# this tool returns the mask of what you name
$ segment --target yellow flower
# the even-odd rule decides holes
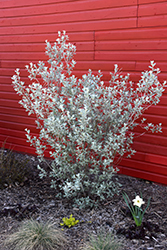
[[[142,198],[141,198],[137,195],[135,199],[133,199],[133,205],[139,207],[141,207],[143,203],[144,204],[145,203]]]

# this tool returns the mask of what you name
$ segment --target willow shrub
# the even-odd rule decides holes
[[[136,126],[140,126],[144,129],[153,132],[157,132],[161,131],[161,124],[155,125],[151,123],[146,123],[145,119],[141,117],[145,110],[158,103],[167,82],[159,83],[157,76],[160,72],[152,61],[149,70],[141,73],[141,79],[136,85],[129,80],[129,75],[122,76],[117,65],[115,65],[114,71],[111,75],[111,79],[108,85],[104,85],[103,81],[101,81],[102,74],[100,70],[97,75],[93,75],[91,70],[80,79],[71,73],[76,63],[73,59],[76,49],[74,45],[68,42],[68,37],[65,32],[61,33],[59,31],[57,41],[52,45],[46,40],[46,53],[49,58],[47,63],[39,61],[38,65],[32,63],[26,66],[31,83],[28,87],[20,78],[20,72],[17,68],[15,74],[12,78],[15,91],[22,97],[20,104],[25,108],[29,115],[36,114],[36,124],[39,131],[39,136],[32,136],[27,128],[26,130],[28,141],[34,146],[41,162],[44,161],[45,151],[49,149],[52,161],[49,172],[39,166],[41,178],[48,174],[52,177],[51,186],[59,191],[57,197],[66,197],[73,200],[75,206],[83,207],[95,205],[118,192],[119,184],[117,180],[112,178],[117,172],[117,161],[124,155],[129,157],[136,152],[132,148],[134,135],[133,130]]]

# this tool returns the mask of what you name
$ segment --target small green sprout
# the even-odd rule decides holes
[[[71,226],[75,226],[79,221],[80,220],[76,220],[73,216],[72,213],[69,218],[65,217],[62,219],[63,223],[60,223],[61,226],[65,226],[64,225],[68,227],[69,229]]]

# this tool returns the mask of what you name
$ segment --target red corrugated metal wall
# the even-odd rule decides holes
[[[21,68],[22,79],[26,80],[27,75],[24,66],[31,61],[35,62],[47,59],[44,54],[45,42],[46,39],[53,43],[57,37],[57,31],[66,30],[70,38],[70,41],[76,44],[77,48],[77,53],[75,57],[77,64],[74,73],[79,77],[90,68],[94,71],[101,69],[104,74],[103,81],[109,80],[109,72],[113,70],[113,66],[116,62],[125,72],[131,73],[131,79],[135,81],[139,80],[140,72],[148,68],[149,60],[155,60],[158,66],[161,70],[160,81],[167,79],[167,0],[71,0],[30,0],[26,1],[18,0],[1,0],[0,3],[0,140],[1,144],[7,137],[7,145],[13,145],[15,150],[34,154],[34,150],[26,141],[24,129],[28,127],[35,133],[35,126],[33,117],[28,117],[24,110],[18,104],[19,97],[14,92],[11,83],[11,77],[14,73],[14,69],[17,67]],[[162,122],[163,126],[163,133],[158,135],[151,134],[147,134],[142,137],[137,137],[133,146],[137,151],[136,155],[131,159],[126,159],[121,162],[121,173],[167,184],[167,90],[163,96],[159,105],[148,110],[146,116],[150,122]]]

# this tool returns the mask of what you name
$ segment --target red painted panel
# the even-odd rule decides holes
[[[59,30],[74,31],[72,32],[81,31],[88,31],[101,30],[114,29],[131,28],[136,27],[136,18],[127,18],[123,19],[103,20],[94,21],[76,22],[72,22],[56,24],[39,25],[25,26],[7,27],[0,27],[0,34],[4,35],[8,34],[13,35],[18,35],[27,34],[32,35],[30,34],[48,33],[46,32],[51,33],[55,32],[56,34]]]
[[[17,134],[18,133],[14,134],[17,135],[15,137],[9,136],[11,137],[7,137],[6,135],[1,136],[3,135],[0,135],[0,141],[5,141],[7,138],[7,142],[12,145],[12,149],[15,143],[16,144],[17,141],[17,144],[23,147],[26,146],[28,146],[28,142],[26,142],[25,138],[23,139],[18,137]]]
[[[17,7],[31,6],[35,4],[36,5],[38,5],[50,3],[55,3],[55,0],[40,0],[42,1],[36,0],[30,0],[25,2],[24,0],[24,2],[21,0],[9,0],[7,1],[1,1],[0,3],[0,7],[2,8]],[[71,0],[58,0],[57,2],[59,3],[66,2],[71,2]],[[79,0],[74,0],[77,1]]]
[[[133,7],[112,8],[94,10],[85,11],[85,9],[82,9],[79,13],[77,12],[63,13],[55,14],[42,15],[23,17],[17,17],[16,15],[17,13],[12,10],[11,11],[12,15],[14,13],[16,17],[10,18],[0,18],[0,25],[1,27],[10,26],[23,26],[32,25],[35,23],[39,25],[57,23],[55,24],[62,23],[74,22],[85,21],[101,20],[110,19],[136,17],[137,11],[137,6],[131,6]]]
[[[43,52],[45,51],[45,47],[46,47],[45,43],[39,44],[21,44],[17,43],[19,44],[0,44],[0,52],[6,52],[4,53],[11,52]]]
[[[139,17],[138,20],[138,26],[141,27],[155,27],[166,26],[167,24],[167,15],[162,15],[164,16],[159,16],[143,17]]]
[[[140,62],[136,62],[136,70],[139,71],[143,71],[143,69],[147,69],[148,67],[148,63],[144,61],[138,61]],[[156,61],[156,67],[160,68],[160,71],[163,72],[167,72],[167,67],[166,62],[158,61]]]
[[[14,117],[15,115],[18,116],[23,116],[27,118],[28,113],[22,108],[20,108],[22,107],[18,108],[4,107],[0,106],[0,113],[3,114],[7,114],[11,115],[11,113]],[[30,116],[31,118],[36,116],[33,115]]]
[[[139,17],[144,16],[153,16],[158,15],[167,14],[167,3],[161,2],[163,3],[157,2],[156,3],[147,5],[139,5],[138,14]]]
[[[11,76],[15,73],[13,69],[9,68],[11,69],[5,68],[0,68],[0,75],[12,77]],[[27,76],[27,73],[25,69],[22,70],[22,75],[25,76]],[[12,80],[11,81],[12,83]]]
[[[7,84],[11,84],[11,79],[9,77],[5,76],[0,76],[0,84]],[[14,69],[13,72],[14,74]],[[1,89],[1,85],[0,86]]]
[[[47,56],[42,52],[30,52],[32,53],[28,52],[21,53],[19,52],[20,53],[10,52],[4,52],[0,53],[0,60],[5,60],[3,59],[12,60],[16,60],[18,59],[19,61],[23,59],[23,60],[27,60],[31,61],[36,60],[47,60]]]
[[[87,71],[90,67],[93,70],[97,70],[95,71],[101,70],[103,74],[103,71],[110,71],[107,73],[109,76],[109,72],[113,72],[114,68],[115,61],[104,61],[100,60],[98,61],[81,61],[77,62],[75,69],[80,70],[85,70]],[[119,67],[127,71],[131,70],[135,70],[135,61],[128,62],[126,61],[120,61],[119,63]]]
[[[156,134],[146,134],[142,136],[139,136],[142,134],[137,134],[136,132],[135,137],[135,141],[138,142],[142,142],[155,145],[159,145],[162,146],[167,147],[167,137],[165,137],[162,133],[162,136],[160,136],[161,134],[159,136],[155,133]]]
[[[147,163],[149,162],[145,163],[142,162],[142,165],[140,161],[136,161],[131,159],[132,160],[124,159],[121,162],[121,166],[123,166],[133,168],[139,170],[141,170],[154,173],[155,174],[162,174],[166,176],[167,178],[167,168],[166,166],[156,165],[158,164]]]
[[[20,108],[20,105],[17,100],[10,100],[9,102],[9,99],[0,99],[0,106],[11,107]]]
[[[148,62],[153,60],[156,61],[160,60],[162,61],[166,61],[167,53],[166,49],[162,51],[120,51],[95,51],[95,60],[104,60],[121,61],[126,61],[124,60],[131,61],[137,61],[144,60],[148,61]]]
[[[144,40],[130,40],[122,41],[118,40],[112,41],[97,41],[95,44],[95,49],[104,51],[107,50],[113,51],[114,50],[118,51],[121,50],[132,50],[136,51],[143,50],[166,50],[167,48],[167,39],[163,39],[165,40]]]
[[[34,120],[34,119],[27,115],[26,117],[18,116],[14,115],[16,116],[5,114],[1,114],[1,120],[14,123],[25,123],[31,125],[35,125]]]
[[[5,60],[1,60],[1,68],[11,68],[13,69],[13,73],[15,68],[25,69],[25,65],[27,65],[31,62],[27,60],[28,61],[21,61],[7,60],[3,59]],[[38,61],[37,61],[33,63],[38,63]],[[1,82],[1,78],[0,76],[0,80]]]
[[[164,184],[167,185],[167,176],[158,174],[154,174],[150,172],[143,171],[137,170],[133,168],[124,167],[120,167],[120,173],[126,175],[130,175],[130,176],[139,178],[152,181],[158,183]]]
[[[15,151],[18,152],[20,152],[30,154],[35,154],[35,149],[33,147],[29,147],[27,142],[27,146],[23,145],[25,146],[23,146],[15,143],[17,143],[16,141],[12,143],[13,144],[7,142],[5,143],[5,147],[8,148],[12,149],[11,148]],[[6,141],[6,138],[4,137],[0,138],[2,139],[0,142],[0,146],[3,145],[5,139]]]
[[[19,62],[21,60],[29,60],[29,62],[34,61],[34,60],[37,61],[37,60],[40,61],[40,60],[47,61],[48,57],[43,53],[45,52],[23,52],[19,53],[11,52],[6,53],[2,52],[4,53],[0,53],[0,60],[5,60],[3,59],[12,60],[17,60],[18,58]],[[75,60],[79,60],[77,59],[84,60],[93,60],[93,52],[78,52],[75,56]]]
[[[153,106],[149,108],[149,109],[145,111],[145,114],[149,114],[158,115],[156,114],[166,116],[167,114],[167,106],[163,106],[157,105],[159,106]]]
[[[132,156],[132,159],[137,160],[138,160],[151,163],[162,165],[167,166],[167,156],[156,155],[148,153],[142,152],[136,152],[134,156]]]
[[[0,128],[8,129],[11,130],[13,129],[17,131],[17,130],[20,131],[25,131],[25,127],[26,128],[30,129],[32,133],[37,133],[36,128],[37,127],[27,124],[17,123],[5,121],[1,121],[0,119]],[[24,121],[25,122],[26,122],[25,118]],[[10,137],[10,134],[9,135]]]
[[[127,73],[131,73],[130,74],[129,80],[134,82],[138,82],[141,78],[141,72],[137,72],[136,70],[136,72],[128,70],[129,71],[123,71],[123,70],[122,68],[122,73],[125,75],[127,75]],[[107,81],[106,82],[110,80],[111,78],[109,74],[109,72],[104,72],[103,70],[103,81]],[[167,73],[163,74],[160,74],[160,76],[158,78],[160,82],[164,82],[164,79],[167,79]],[[160,104],[167,105],[166,98],[165,99],[163,95],[160,100]],[[115,63],[119,65],[119,62],[121,61],[117,61],[117,59],[115,59]],[[149,66],[149,61],[148,64]]]
[[[47,40],[54,43],[57,38],[57,32],[53,31],[50,35],[49,33],[43,34],[33,34],[33,36],[24,34],[22,34],[18,36],[12,35],[12,34],[1,36],[0,44],[14,44],[23,43],[21,44],[28,43],[32,43],[30,44],[37,43],[44,43],[45,40]],[[93,39],[93,32],[81,32],[79,31],[74,33],[69,31],[68,34],[68,35],[70,38],[70,42],[75,42],[80,41],[84,42],[85,41],[92,41]]]
[[[97,71],[100,69],[103,71],[107,71],[112,72],[114,69],[114,64],[117,62],[113,61],[85,61],[79,60],[81,61],[77,61],[77,63],[74,69],[77,70],[84,70],[86,71],[90,68]],[[30,61],[21,61],[11,60],[13,61],[6,60],[8,61],[2,60],[1,64],[2,66],[2,68],[12,68],[12,76],[14,73],[15,68],[22,68],[21,72],[24,72],[25,66],[26,65],[28,65]],[[125,61],[121,61],[118,63],[120,68],[127,71],[135,70],[136,69],[135,65],[136,65],[135,61],[131,61],[129,62]],[[6,76],[0,76],[0,83],[3,83],[4,85],[3,89],[1,89],[2,84],[0,87],[0,89],[4,92],[6,88],[9,91],[11,91],[11,86],[7,85],[5,89],[5,84],[10,84],[12,80],[9,78],[4,77]],[[26,79],[22,76],[26,73],[21,74],[22,78],[25,82]],[[34,61],[33,59],[33,63],[38,63],[38,61]],[[149,67],[147,63],[145,68]],[[82,72],[85,73],[84,71]]]
[[[162,2],[166,2],[166,0],[138,0],[138,4],[145,4],[149,3],[148,4],[152,3],[156,3],[159,2],[157,3]]]
[[[2,87],[2,84],[10,84],[11,86],[12,82],[12,79],[11,78],[13,75],[14,73],[15,75],[15,69],[17,68],[13,68],[13,70],[11,77],[8,77],[10,76],[0,76],[0,83]],[[23,77],[22,76],[22,80],[26,82],[27,80],[27,78]],[[21,72],[22,74],[22,69]]]
[[[146,118],[148,123],[152,123],[150,122],[154,123],[158,123],[157,122],[159,123],[160,122],[164,125],[162,126],[167,126],[167,116],[160,116],[158,115],[154,116],[156,115],[145,114],[144,117]]]
[[[3,99],[1,98],[9,100],[15,100],[19,101],[20,99],[20,97],[15,94],[17,93],[11,92],[0,92],[0,98]]]
[[[0,91],[6,92],[7,91],[11,92],[12,90],[13,92],[13,88],[10,82],[10,85],[5,84],[1,84],[1,81],[0,83]]]
[[[17,141],[17,139],[19,139],[21,143],[20,143],[21,145],[30,146],[30,144],[27,140],[26,133],[25,129],[24,131],[14,130],[16,129],[10,129],[2,128],[1,130],[3,133],[3,137],[0,137],[0,141],[5,141],[5,139],[7,143],[18,144],[16,143],[20,144]],[[38,138],[38,133],[31,133],[32,136],[37,136]],[[9,136],[10,134],[10,138]]]
[[[16,44],[0,44],[0,52],[6,52],[4,53],[11,52],[40,52],[44,53],[46,45],[45,43],[37,44],[19,44],[20,43]],[[92,41],[88,41],[90,42],[74,42],[73,45],[74,43],[77,48],[77,51],[92,51],[94,48],[94,42]]]
[[[134,149],[137,151],[141,152],[150,153],[152,154],[166,156],[167,154],[167,147],[160,146],[156,145],[149,144],[141,142],[136,142],[135,140],[134,145]]]
[[[22,6],[22,8],[15,8],[14,10],[9,8],[3,9],[1,7],[0,16],[3,17],[24,16],[29,16],[34,15],[32,16],[38,15],[42,15],[54,13],[62,13],[71,12],[75,13],[76,11],[79,12],[82,10],[94,10],[111,8],[128,6],[135,5],[137,4],[137,0],[125,0],[127,1],[122,0],[116,1],[118,0],[105,0],[102,4],[102,0],[96,0],[74,1],[69,1],[69,3],[57,3],[53,0],[52,1],[48,1],[49,5],[43,3],[46,3],[44,2],[38,6],[34,6],[26,7]],[[34,1],[32,5],[35,5]]]
[[[95,40],[98,41],[102,40],[103,41],[108,40],[112,41],[113,40],[121,40],[121,41],[133,39],[154,39],[167,38],[167,27],[156,27],[149,29],[151,28],[146,28],[128,29],[128,26],[126,29],[118,30],[98,31],[95,32]]]
[[[2,128],[0,129],[1,135],[2,133],[5,138],[5,135],[8,142],[8,137],[9,135],[13,137],[16,137],[16,142],[17,140],[17,138],[21,138],[25,140],[26,139],[27,140],[26,136],[25,135],[25,131],[22,131],[11,129]]]
[[[167,127],[164,127],[162,123],[162,133],[160,133],[156,134],[157,137],[157,141],[160,134],[160,137],[162,135],[166,137],[167,137]],[[146,132],[146,134],[150,134],[150,132],[148,133],[139,127],[135,128],[134,131],[136,133],[138,133],[143,134],[141,133]],[[162,122],[159,120],[157,120],[156,124]],[[145,117],[145,115],[142,116]]]

